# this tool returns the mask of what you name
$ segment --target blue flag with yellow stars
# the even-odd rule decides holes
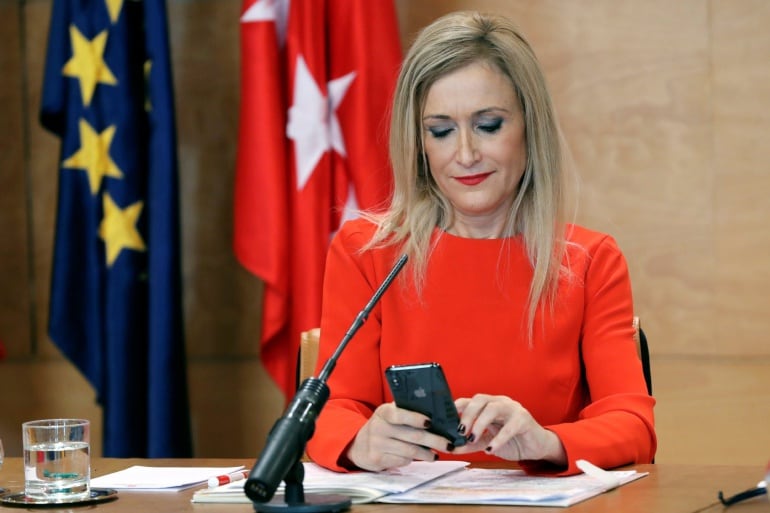
[[[103,409],[103,455],[107,457],[186,457],[192,455],[182,319],[178,185],[173,95],[165,0],[54,0],[42,97],[41,123],[61,138],[56,235],[51,290],[49,336],[92,384]]]

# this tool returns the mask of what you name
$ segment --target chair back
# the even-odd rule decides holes
[[[313,377],[318,357],[318,349],[320,337],[320,328],[314,328],[301,333],[300,348],[298,356],[296,383],[298,389],[300,385],[306,378]]]
[[[634,333],[634,340],[636,344],[638,354],[640,359],[647,388],[648,394],[652,396],[652,382],[650,358],[648,343],[646,335],[641,327],[639,318],[638,316],[633,319]]]

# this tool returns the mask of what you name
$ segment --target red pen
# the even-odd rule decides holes
[[[229,474],[217,476],[209,478],[208,483],[208,487],[211,488],[224,485],[233,482],[245,479],[247,477],[248,471],[246,470],[241,470]]]

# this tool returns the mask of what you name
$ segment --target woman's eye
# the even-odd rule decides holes
[[[501,128],[503,121],[501,118],[496,120],[487,122],[479,123],[477,126],[479,130],[489,133],[495,133]]]
[[[438,127],[429,127],[428,130],[432,137],[439,139],[446,137],[452,130],[452,128]]]

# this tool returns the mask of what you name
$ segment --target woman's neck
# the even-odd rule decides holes
[[[471,218],[456,214],[451,225],[446,227],[445,231],[453,235],[464,238],[483,239],[494,239],[506,237],[505,228],[505,219],[499,216],[489,217],[473,217]]]

